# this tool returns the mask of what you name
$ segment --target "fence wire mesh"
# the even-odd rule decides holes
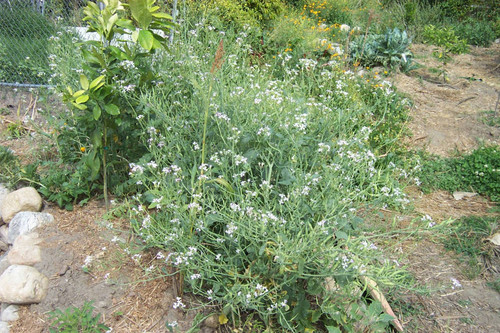
[[[88,0],[0,0],[0,83],[19,85],[48,85],[51,74],[48,57],[51,50],[50,38],[55,35],[62,26],[81,25],[82,9],[86,4]]]

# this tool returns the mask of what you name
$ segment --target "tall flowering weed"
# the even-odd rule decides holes
[[[235,33],[196,26],[186,28],[188,38],[173,45],[170,53],[157,63],[162,76],[156,88],[145,91],[138,97],[137,119],[144,131],[144,142],[150,152],[130,165],[130,176],[139,191],[130,212],[133,227],[149,246],[165,250],[169,254],[161,258],[163,264],[171,266],[181,276],[188,291],[203,296],[208,303],[222,305],[224,315],[255,311],[266,325],[289,331],[302,331],[322,326],[355,328],[354,323],[370,317],[370,325],[387,326],[390,320],[383,316],[373,319],[361,294],[365,287],[360,276],[370,277],[383,286],[396,286],[406,275],[389,262],[381,260],[376,245],[358,232],[362,219],[361,209],[367,205],[403,205],[407,202],[391,170],[380,167],[377,148],[372,136],[378,125],[375,116],[390,108],[373,96],[379,94],[388,100],[400,100],[392,89],[360,89],[364,83],[351,73],[345,73],[333,63],[322,67],[312,58],[289,64],[284,57],[273,63],[256,66],[248,62],[249,48],[245,30]],[[212,70],[215,50],[224,38],[224,61],[218,70]],[[208,120],[205,126],[204,113],[208,106]],[[349,311],[357,303],[357,311]]]

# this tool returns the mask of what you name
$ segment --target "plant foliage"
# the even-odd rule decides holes
[[[51,321],[50,327],[49,329],[50,333],[73,333],[77,332],[86,333],[101,333],[109,331],[111,329],[100,322],[100,314],[93,315],[94,308],[91,302],[85,302],[82,308],[72,307],[65,309],[67,310],[62,311],[58,309],[48,314]]]
[[[350,45],[350,52],[351,58],[362,63],[367,66],[381,65],[396,69],[400,68],[404,73],[416,67],[413,61],[413,56],[411,52],[408,48],[411,42],[406,32],[398,29],[399,28],[389,29],[384,35],[371,34],[357,37]]]

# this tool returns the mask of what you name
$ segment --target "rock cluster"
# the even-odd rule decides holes
[[[42,241],[34,230],[42,225],[53,222],[53,216],[49,214],[40,212],[42,205],[42,200],[36,189],[29,186],[9,193],[0,183],[0,301],[1,305],[0,312],[0,333],[9,333],[9,323],[18,319],[18,305],[37,303],[41,302],[47,294],[49,282],[48,278],[32,266],[41,261],[41,250],[38,244]]]

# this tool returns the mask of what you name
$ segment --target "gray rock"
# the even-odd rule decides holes
[[[4,225],[0,226],[0,241],[2,241],[6,243],[8,243],[8,227],[7,225]]]
[[[7,254],[0,256],[0,276],[10,265],[10,264],[8,260]]]
[[[41,248],[36,245],[42,241],[38,238],[38,234],[34,233],[20,235],[16,238],[12,247],[8,254],[8,259],[10,264],[25,265],[31,266],[41,261]]]
[[[479,194],[472,192],[465,192],[455,191],[457,192],[453,192],[453,194],[452,194],[455,200],[460,200],[464,198],[468,198],[473,197]]]
[[[19,307],[20,306],[14,305],[10,305],[3,309],[1,315],[1,320],[5,322],[15,321],[19,319],[19,313],[18,315]]]
[[[0,333],[8,333],[10,332],[10,328],[8,324],[8,323],[1,321],[0,322]]]
[[[41,302],[47,295],[49,281],[48,278],[33,267],[22,265],[10,265],[3,273],[0,277],[0,302],[10,303],[11,304],[29,304]]]
[[[6,252],[8,249],[8,244],[2,240],[0,238],[0,251],[2,251]]]
[[[38,193],[35,188],[29,187],[25,187],[7,194],[4,198],[0,207],[0,211],[2,218],[5,223],[9,223],[14,217],[17,213],[25,211],[37,212],[41,210],[42,204],[42,199]]]
[[[34,230],[38,227],[55,221],[52,215],[47,213],[27,212],[20,212],[11,220],[9,224],[8,235],[8,243],[12,244],[17,237],[22,234],[27,234]]]

